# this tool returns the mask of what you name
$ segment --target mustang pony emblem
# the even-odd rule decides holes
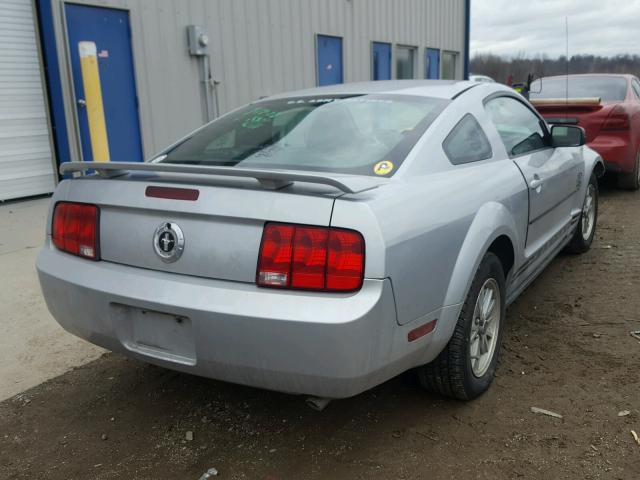
[[[182,231],[176,223],[169,222],[165,222],[156,229],[153,239],[153,246],[156,253],[163,261],[169,263],[177,261],[180,257],[184,249],[184,236]]]

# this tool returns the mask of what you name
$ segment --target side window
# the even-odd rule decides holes
[[[491,146],[482,128],[473,115],[467,114],[462,118],[445,139],[443,143],[443,148],[450,162],[454,165],[464,164],[484,160],[492,157],[492,152]]]
[[[516,156],[547,147],[545,130],[540,119],[522,103],[512,97],[499,97],[488,101],[484,107],[495,125],[509,155]]]
[[[636,96],[636,98],[640,99],[640,84],[637,80],[633,79],[632,82],[632,88]]]

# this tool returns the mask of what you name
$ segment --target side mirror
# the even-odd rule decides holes
[[[551,127],[551,142],[553,147],[578,147],[586,144],[586,135],[583,128],[577,126],[555,125]]]

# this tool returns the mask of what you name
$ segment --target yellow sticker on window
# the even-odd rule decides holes
[[[390,161],[382,161],[375,164],[373,170],[376,175],[385,175],[389,173],[393,170],[394,166],[392,162]]]

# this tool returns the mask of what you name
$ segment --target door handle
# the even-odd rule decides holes
[[[529,185],[532,190],[537,190],[535,191],[539,192],[543,184],[543,180],[536,176],[531,181]]]
[[[78,99],[77,101],[78,105],[82,107],[86,107],[86,100],[84,99]]]

